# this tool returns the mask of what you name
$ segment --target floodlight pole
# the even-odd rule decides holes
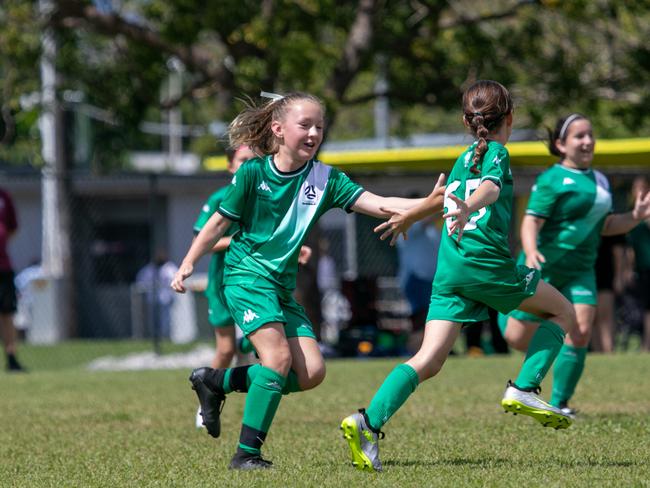
[[[76,332],[76,324],[73,306],[72,279],[72,263],[70,233],[70,224],[69,185],[65,152],[63,115],[57,94],[58,84],[58,74],[56,68],[56,60],[58,47],[55,29],[49,23],[49,19],[56,6],[52,0],[39,0],[39,14],[44,20],[45,27],[41,36],[42,53],[40,61],[41,83],[41,102],[42,108],[39,122],[42,144],[42,155],[44,162],[42,173],[42,265],[45,275],[50,278],[54,296],[52,316],[52,325],[59,339],[75,336]]]

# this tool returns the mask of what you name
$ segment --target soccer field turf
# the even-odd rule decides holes
[[[197,402],[188,380],[189,370],[110,372],[89,372],[83,367],[97,352],[98,345],[81,345],[42,349],[24,347],[25,362],[32,365],[31,372],[23,375],[0,374],[0,486],[33,487],[209,486],[214,487],[325,486],[650,486],[650,355],[632,354],[588,357],[586,371],[572,404],[581,410],[578,420],[566,431],[547,430],[530,418],[502,414],[499,403],[507,379],[516,375],[522,356],[471,358],[452,356],[439,376],[423,384],[385,427],[386,437],[380,444],[385,471],[377,475],[354,471],[348,460],[348,451],[338,428],[342,418],[366,404],[385,376],[399,360],[330,360],[326,381],[316,389],[283,398],[263,452],[275,465],[267,472],[234,472],[226,469],[238,439],[244,394],[230,394],[222,416],[222,436],[217,441],[193,426]],[[132,350],[139,346],[105,344],[105,354]],[[543,385],[543,398],[549,398],[550,378]]]

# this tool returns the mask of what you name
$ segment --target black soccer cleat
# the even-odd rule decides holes
[[[229,469],[238,470],[249,470],[268,469],[272,468],[272,462],[264,459],[259,455],[244,453],[238,451],[232,459],[229,465]]]
[[[210,435],[215,438],[219,438],[221,429],[220,420],[220,415],[225,402],[226,396],[222,388],[211,383],[209,387],[206,381],[206,376],[210,375],[223,376],[224,370],[215,370],[206,367],[196,369],[192,372],[189,378],[192,384],[192,388],[196,393],[199,400],[203,424]]]
[[[12,373],[26,373],[27,369],[22,366],[18,361],[13,354],[9,354],[7,358],[7,364],[6,371]]]

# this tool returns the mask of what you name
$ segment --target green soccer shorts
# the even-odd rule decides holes
[[[434,282],[427,320],[444,320],[463,323],[483,321],[489,319],[488,306],[502,313],[507,313],[515,309],[521,302],[535,293],[540,277],[540,271],[519,265],[514,269],[504,270],[502,276],[490,282],[467,284],[439,287]]]
[[[206,290],[205,295],[208,302],[208,320],[211,325],[216,328],[220,328],[234,326],[234,321],[227,306],[222,291]]]
[[[560,274],[545,270],[542,270],[542,279],[556,288],[573,304],[583,304],[596,306],[597,302],[597,288],[596,283],[595,270],[592,269],[571,277],[564,276]],[[508,315],[519,320],[538,322],[544,320],[534,315],[519,310],[515,310]]]
[[[262,278],[256,278],[253,283],[242,285],[237,284],[225,285],[222,288],[229,311],[235,322],[240,328],[246,337],[253,332],[268,323],[277,322],[283,323],[286,337],[308,337],[316,339],[311,322],[308,318],[303,307],[295,301],[291,291],[281,288]]]

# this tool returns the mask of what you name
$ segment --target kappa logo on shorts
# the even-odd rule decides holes
[[[527,289],[532,281],[534,277],[535,273],[535,271],[531,271],[525,276],[526,288]]]
[[[243,319],[243,324],[246,324],[252,321],[256,318],[259,318],[259,315],[254,312],[250,309],[248,309],[248,310],[244,312]]]

